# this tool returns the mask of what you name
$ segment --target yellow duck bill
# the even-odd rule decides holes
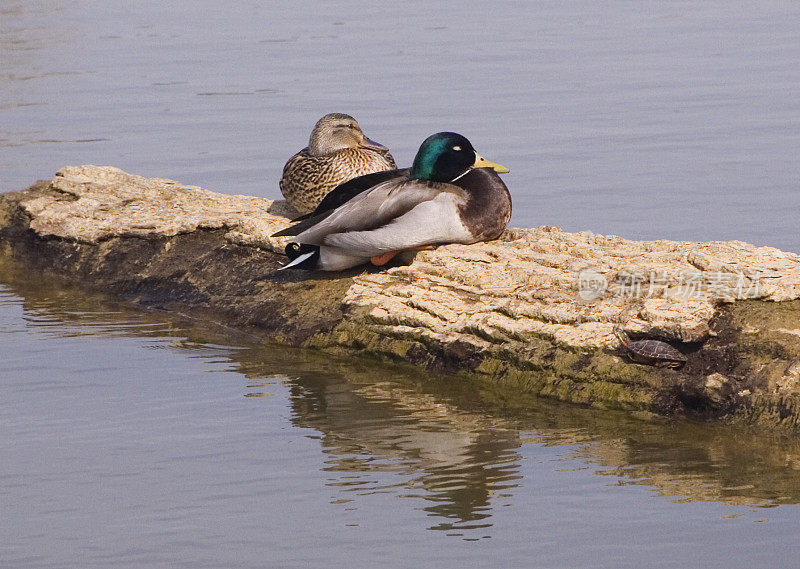
[[[476,153],[476,159],[472,167],[475,168],[491,168],[496,172],[500,174],[509,173],[510,171],[508,168],[496,163],[486,160]]]

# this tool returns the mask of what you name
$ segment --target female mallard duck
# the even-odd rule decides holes
[[[316,124],[310,136],[309,145],[287,161],[279,184],[282,194],[293,208],[304,214],[314,209],[328,192],[340,184],[357,176],[396,168],[394,160],[386,147],[367,138],[354,118],[345,114],[334,113],[323,116]]]
[[[422,144],[410,169],[376,173],[351,180],[330,194],[333,201],[350,198],[341,205],[327,208],[324,203],[312,214],[298,224],[275,234],[297,236],[285,249],[292,262],[283,267],[336,271],[371,262],[377,265],[384,264],[401,251],[421,249],[444,243],[459,243],[468,244],[497,238],[505,228],[511,216],[511,199],[507,188],[496,173],[508,173],[507,168],[480,158],[467,138],[455,133],[443,132],[428,137]]]

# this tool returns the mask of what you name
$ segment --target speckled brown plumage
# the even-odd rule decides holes
[[[290,204],[301,213],[311,212],[327,193],[340,184],[359,176],[375,172],[397,168],[389,151],[383,153],[362,148],[349,148],[326,156],[311,156],[306,147],[290,159],[285,166],[280,185],[281,192]]]
[[[298,212],[305,213],[312,211],[328,192],[340,184],[358,176],[397,168],[394,159],[385,147],[366,138],[355,120],[348,115],[333,113],[320,119],[312,132],[308,146],[289,159],[285,165],[280,183],[281,192],[286,199]]]

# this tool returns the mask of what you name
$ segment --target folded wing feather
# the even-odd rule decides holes
[[[352,232],[364,232],[374,230],[388,224],[399,221],[404,215],[423,204],[443,196],[450,196],[440,202],[445,203],[465,202],[465,198],[457,192],[444,192],[439,188],[412,180],[402,182],[390,181],[377,185],[371,190],[356,196],[323,220],[302,232],[293,240],[299,243],[322,245],[328,236]],[[430,217],[427,223],[438,223],[436,217]],[[428,212],[432,216],[440,215],[433,212]],[[421,222],[425,221],[420,218],[413,218]]]
[[[457,211],[460,199],[456,194],[444,192],[432,199],[419,203],[407,212],[379,227],[365,231],[350,231],[329,234],[322,239],[323,246],[337,247],[352,254],[370,258],[390,252],[411,249],[426,245],[432,245],[446,243],[470,243],[474,241],[474,237],[461,222]]]

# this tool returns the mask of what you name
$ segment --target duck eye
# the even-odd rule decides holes
[[[461,146],[456,145],[451,148],[456,151],[460,151],[462,150]]]

